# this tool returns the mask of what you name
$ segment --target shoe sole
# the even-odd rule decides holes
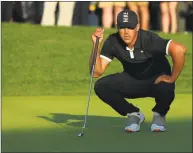
[[[130,133],[139,132],[140,130],[140,125],[145,121],[145,117],[144,119],[140,121],[139,125],[139,129],[135,131],[134,131],[130,129],[125,129],[125,132]]]
[[[139,132],[141,130],[133,131],[129,129],[126,129],[125,132],[128,133],[132,133]]]
[[[155,130],[151,130],[151,132],[165,132],[166,130],[167,129],[162,130],[158,129],[153,129]]]
[[[159,126],[161,127],[157,126],[159,127],[157,127],[152,128],[151,126],[151,132],[162,132],[166,131],[166,127]],[[153,123],[152,127],[154,125],[155,126]]]

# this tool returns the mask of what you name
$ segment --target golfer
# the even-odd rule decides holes
[[[153,114],[153,118],[151,126],[151,131],[157,132],[166,130],[166,116],[175,97],[175,82],[179,76],[184,66],[186,49],[183,45],[169,39],[164,39],[152,32],[140,29],[140,25],[136,13],[128,10],[124,10],[117,15],[117,32],[110,35],[108,37],[104,42],[103,46],[101,48],[101,44],[103,40],[104,30],[98,27],[92,35],[93,49],[96,41],[96,37],[100,37],[94,73],[93,77],[97,78],[101,76],[114,58],[118,59],[122,65],[123,69],[123,72],[117,73],[102,77],[96,81],[94,88],[96,95],[104,102],[113,108],[118,113],[123,116],[127,116],[128,120],[125,129],[126,132],[135,132],[140,130],[140,124],[144,121],[145,117],[140,109],[127,101],[126,98],[131,99],[149,97],[155,98],[155,105],[152,109]],[[171,68],[166,56],[171,56],[173,63],[173,67]],[[93,51],[90,58],[89,66],[91,70]]]

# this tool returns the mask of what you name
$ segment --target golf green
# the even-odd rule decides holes
[[[101,102],[95,95],[91,97],[87,126],[83,137],[77,137],[77,135],[81,130],[83,123],[87,102],[87,96],[31,96],[12,97],[7,96],[2,98],[2,147],[2,151],[9,152],[60,152],[74,152],[78,151],[85,152],[100,152],[104,151],[115,152],[119,151],[128,152],[140,152],[144,151],[153,152],[168,152],[172,151],[177,152],[182,152],[191,151],[192,147],[192,94],[178,94],[175,101],[173,103],[167,117],[167,132],[161,133],[152,133],[150,130],[152,115],[151,109],[154,105],[154,100],[150,98],[131,100],[129,101],[139,106],[146,116],[146,121],[142,124],[141,131],[137,133],[124,133],[124,127],[126,122],[125,117],[120,116],[107,105]]]
[[[100,152],[116,152],[121,151],[130,152],[190,152],[192,148],[192,33],[187,33],[165,34],[160,32],[156,32],[164,38],[173,40],[184,44],[187,50],[185,66],[176,83],[176,98],[172,105],[167,117],[167,132],[161,133],[150,133],[152,114],[151,110],[154,105],[154,101],[150,98],[131,100],[131,102],[139,106],[146,116],[145,122],[138,133],[125,133],[124,130],[126,123],[125,117],[120,116],[107,105],[100,101],[92,91],[88,120],[84,137],[76,137],[82,128],[86,110],[90,77],[89,76],[88,64],[92,46],[91,35],[96,27],[82,27],[77,26],[69,27],[43,27],[39,25],[8,23],[2,23],[2,151],[5,152]],[[106,75],[122,71],[123,69],[120,63],[116,58],[110,65],[102,77]],[[116,29],[105,29],[104,39],[110,34],[117,31]],[[168,60],[172,63],[171,57],[167,56]],[[94,79],[93,84],[98,80]]]

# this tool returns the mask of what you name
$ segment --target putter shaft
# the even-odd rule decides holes
[[[96,37],[96,42],[94,50],[94,53],[92,54],[94,54],[92,62],[92,69],[90,79],[90,86],[88,94],[88,100],[86,110],[86,114],[84,120],[84,124],[82,128],[82,132],[78,135],[81,136],[82,136],[84,132],[84,128],[86,127],[86,123],[87,119],[89,106],[90,102],[90,98],[92,89],[92,85],[94,70],[96,62],[96,59],[98,47],[99,41],[99,37]]]
[[[85,127],[86,127],[86,123],[87,119],[89,106],[90,102],[90,98],[91,94],[92,86],[93,77],[95,65],[93,65],[92,71],[90,79],[90,86],[88,96],[88,101],[86,109],[87,107],[86,112],[86,113],[84,121],[84,124],[82,128],[82,134]]]

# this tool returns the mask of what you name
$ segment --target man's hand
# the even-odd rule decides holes
[[[172,83],[175,81],[171,79],[171,76],[167,75],[162,75],[160,76],[155,80],[154,84],[157,84],[162,81],[168,83]]]
[[[101,43],[103,40],[104,33],[103,35],[104,31],[104,29],[100,28],[95,29],[97,30],[92,34],[92,40],[95,45],[96,41],[96,37],[97,37],[101,38],[99,39],[99,43]]]

